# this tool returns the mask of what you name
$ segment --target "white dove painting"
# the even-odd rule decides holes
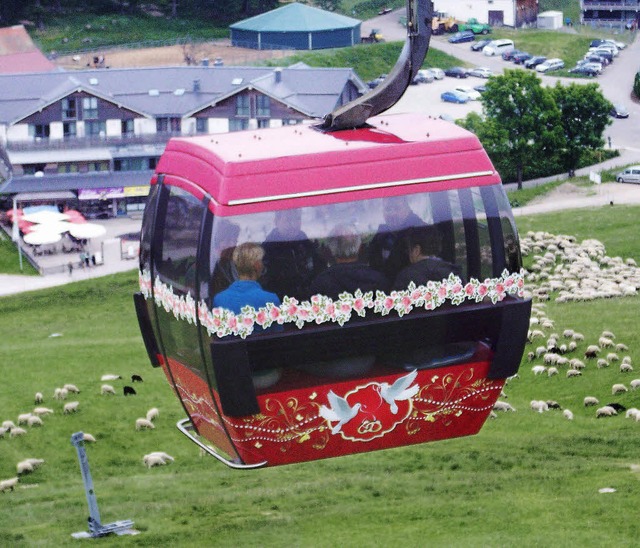
[[[391,413],[395,415],[398,411],[397,401],[407,400],[413,397],[419,390],[419,385],[410,386],[417,376],[417,369],[398,379],[391,385],[385,382],[380,383],[380,396],[389,404]]]
[[[329,407],[322,405],[318,414],[331,423],[336,422],[338,423],[332,427],[332,434],[336,434],[340,432],[343,426],[356,416],[360,410],[361,404],[357,403],[351,407],[346,399],[338,396],[331,390],[328,393]]]

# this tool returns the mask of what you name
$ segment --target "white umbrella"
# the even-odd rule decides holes
[[[61,240],[61,233],[42,231],[34,231],[27,234],[23,237],[24,242],[31,245],[44,245],[56,243]]]
[[[66,220],[69,218],[66,214],[45,210],[34,213],[25,215],[24,214],[24,219],[30,222],[40,224]]]
[[[65,221],[55,221],[38,224],[36,224],[31,227],[31,232],[41,232],[56,233],[61,234],[69,231],[73,224]]]
[[[68,232],[74,237],[78,239],[86,239],[98,237],[104,235],[106,232],[106,228],[101,225],[93,223],[85,223],[71,224]]]

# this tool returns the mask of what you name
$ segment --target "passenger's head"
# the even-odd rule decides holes
[[[412,212],[406,196],[395,196],[386,198],[383,201],[383,213],[386,223],[392,228],[405,228],[404,224]]]
[[[233,253],[232,259],[235,264],[238,274],[241,278],[245,278],[257,280],[262,273],[263,267],[262,261],[264,256],[264,250],[260,245],[250,242],[246,242],[236,247]]]
[[[339,224],[331,230],[327,244],[333,256],[337,260],[357,260],[362,242],[360,235],[352,224]]]
[[[442,235],[437,227],[430,225],[431,226],[412,227],[407,234],[407,243],[411,262],[415,262],[429,256],[439,256],[441,253],[442,239]]]
[[[296,209],[291,210],[280,210],[275,212],[275,225],[278,232],[283,236],[290,236],[292,237],[298,235],[301,229],[301,211]]]

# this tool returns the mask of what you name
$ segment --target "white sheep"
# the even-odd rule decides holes
[[[580,376],[582,375],[582,372],[580,370],[572,369],[568,369],[566,375],[567,378],[570,378]]]
[[[67,390],[70,393],[80,393],[80,391],[76,385],[72,384],[65,384],[63,388]]]
[[[585,338],[583,334],[578,332],[575,332],[572,337],[574,341],[584,341],[584,337]]]
[[[153,423],[145,418],[138,418],[135,422],[135,426],[136,430],[149,429],[154,429],[155,427]]]
[[[601,336],[598,341],[599,346],[602,348],[607,348],[614,347],[614,343],[612,339],[604,336]]]
[[[575,333],[573,329],[565,329],[563,332],[563,337],[568,338],[574,338],[572,337],[576,334]]]
[[[143,460],[144,464],[149,468],[156,466],[159,466],[167,464],[167,462],[159,456],[155,455],[144,455]]]
[[[16,465],[17,473],[18,475],[22,475],[28,473],[33,472],[34,470],[33,464],[27,460],[23,460],[25,461],[21,461]]]
[[[532,367],[532,371],[534,374],[535,375],[539,375],[544,373],[547,369],[545,366],[541,365],[537,365]]]
[[[616,353],[612,352],[609,352],[606,357],[607,361],[612,362],[618,361],[620,360],[618,355]]]
[[[640,379],[635,379],[630,382],[631,390],[635,390],[639,388],[640,388]]]
[[[579,369],[581,370],[586,368],[586,365],[580,360],[576,358],[572,358],[569,362],[569,366],[573,369]]]
[[[600,358],[597,361],[597,367],[598,369],[605,368],[609,367],[610,364],[609,363],[606,359]]]
[[[564,411],[563,409],[563,416],[568,420],[572,420],[574,419],[574,415],[573,414],[569,409],[565,409]]]
[[[44,400],[43,394],[40,392],[36,392],[34,398],[34,402],[35,404],[39,404],[43,402]]]
[[[27,434],[27,431],[22,428],[18,427],[15,427],[11,429],[10,433],[10,437],[15,437]]]
[[[493,407],[494,411],[505,411],[503,412],[511,411],[515,412],[517,410],[513,407],[509,403],[500,401],[496,401]]]
[[[73,401],[65,404],[63,408],[63,413],[65,414],[69,414],[74,413],[78,411],[79,403],[78,401]]]
[[[596,398],[591,396],[588,396],[584,398],[583,403],[585,407],[598,405],[600,401]]]
[[[622,393],[627,392],[628,390],[624,384],[614,384],[612,387],[612,395],[616,395]]]
[[[27,423],[29,427],[43,426],[44,423],[40,417],[36,415],[32,415],[31,418],[30,416]]]
[[[85,433],[87,432],[83,433],[83,440],[87,442],[91,442],[95,443],[96,441],[95,437],[89,433]]]
[[[596,412],[596,418],[604,417],[608,417],[617,415],[617,413],[615,409],[609,406],[604,406],[602,407],[597,409]]]
[[[159,410],[156,408],[152,408],[147,411],[146,415],[146,419],[150,421],[152,421],[159,417]]]
[[[632,361],[630,356],[626,356],[622,358],[622,363],[625,363],[632,364]]]
[[[162,458],[163,460],[172,462],[176,459],[165,452],[160,451],[156,451],[149,454],[146,456],[158,456]]]
[[[68,390],[64,388],[56,388],[54,391],[54,399],[59,400],[65,400],[68,396]]]
[[[616,351],[619,352],[624,352],[628,351],[628,346],[622,343],[617,343],[615,346]]]
[[[53,409],[48,408],[44,407],[37,407],[32,411],[33,415],[41,416],[45,416],[54,413]]]
[[[619,368],[621,373],[631,372],[634,370],[631,364],[627,363],[622,363]]]
[[[9,490],[13,491],[15,487],[16,487],[18,483],[18,479],[19,478],[15,477],[10,479],[0,481],[0,492],[4,492],[8,490]]]
[[[9,420],[5,420],[2,424],[2,427],[8,430],[12,430],[11,429],[16,427],[15,423],[13,421]]]
[[[29,419],[32,415],[31,413],[23,413],[18,416],[18,420],[17,421],[18,425],[24,424],[28,424],[27,423]]]
[[[615,339],[615,335],[610,331],[609,331],[606,330],[601,333],[601,337],[611,339],[611,340]]]
[[[631,418],[636,419],[637,414],[640,413],[640,411],[636,408],[630,408],[626,411],[625,418]]]
[[[538,413],[542,413],[549,410],[548,404],[544,401],[540,400],[533,400],[530,402],[530,406],[532,410],[538,412]]]
[[[108,374],[106,374],[101,377],[101,382],[110,381],[118,380],[122,378],[120,375]]]
[[[558,369],[555,367],[549,367],[547,371],[548,376],[550,377],[556,375],[560,374],[559,373]]]
[[[0,438],[3,438],[5,434],[10,430],[3,427],[0,427]]]
[[[595,345],[589,345],[585,351],[585,358],[589,359],[593,359],[597,357],[597,355],[600,351],[599,347]]]
[[[101,395],[115,395],[116,393],[114,387],[110,385],[104,384],[101,388]]]

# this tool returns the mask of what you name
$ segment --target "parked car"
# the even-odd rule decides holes
[[[476,67],[467,71],[467,75],[482,78],[488,78],[494,74],[490,68],[484,67]]]
[[[483,93],[486,91],[486,86],[484,83],[475,86],[472,88],[482,94]]]
[[[441,100],[445,102],[459,103],[463,104],[469,102],[469,97],[464,93],[454,90],[446,91],[441,94]]]
[[[611,63],[613,62],[615,55],[609,49],[605,48],[597,48],[589,51],[590,54],[594,54],[604,58],[608,60],[610,64]]]
[[[470,42],[475,40],[475,34],[470,30],[466,30],[464,31],[458,32],[449,37],[448,41],[451,43],[459,43]]]
[[[523,65],[527,68],[530,69],[534,69],[539,65],[547,60],[548,59],[544,56],[534,56],[529,59],[524,61]]]
[[[440,80],[444,79],[445,75],[443,70],[439,68],[428,68],[430,69],[425,69],[427,70],[431,73],[432,73],[435,80]]]
[[[457,86],[454,90],[462,93],[467,95],[470,101],[471,100],[479,100],[481,97],[481,93],[469,86]]]
[[[513,59],[514,56],[520,53],[523,53],[519,50],[515,49],[510,49],[512,50],[507,50],[502,53],[501,55],[503,60],[509,61]]]
[[[461,67],[451,67],[444,70],[444,74],[449,77],[460,78],[467,78],[468,76],[466,69],[465,69]]]
[[[496,40],[493,40],[486,46],[482,50],[484,55],[489,56],[501,55],[505,52],[511,51],[515,49],[514,42],[509,39],[500,39]]]
[[[611,39],[604,39],[605,44],[606,43],[610,43],[614,45],[620,50],[621,50],[626,48],[626,44],[624,42],[618,41]]]
[[[623,104],[617,103],[619,104],[614,104],[610,112],[611,116],[615,118],[628,118],[629,116],[629,112],[627,108]]]
[[[371,89],[373,89],[383,82],[387,75],[383,74],[371,81],[367,82],[367,86]]]
[[[581,65],[577,65],[573,68],[568,71],[569,73],[582,75],[591,77],[595,77],[599,75],[601,71],[599,71],[588,63]]]
[[[524,62],[532,57],[532,55],[526,52],[520,52],[512,57],[512,61],[516,64],[523,64]]]
[[[535,67],[538,72],[545,73],[553,71],[558,70],[564,67],[564,63],[561,59],[557,58],[551,58]]]
[[[610,62],[608,59],[602,56],[596,54],[590,53],[588,53],[584,58],[585,61],[588,62],[600,63],[603,67],[608,65]]]
[[[480,51],[492,41],[488,39],[484,39],[474,42],[470,47],[471,51],[478,52]]]
[[[415,83],[429,83],[433,82],[435,78],[434,73],[427,69],[419,69],[414,80],[418,81]]]
[[[617,174],[616,179],[617,182],[630,183],[640,183],[640,166],[632,166]]]

